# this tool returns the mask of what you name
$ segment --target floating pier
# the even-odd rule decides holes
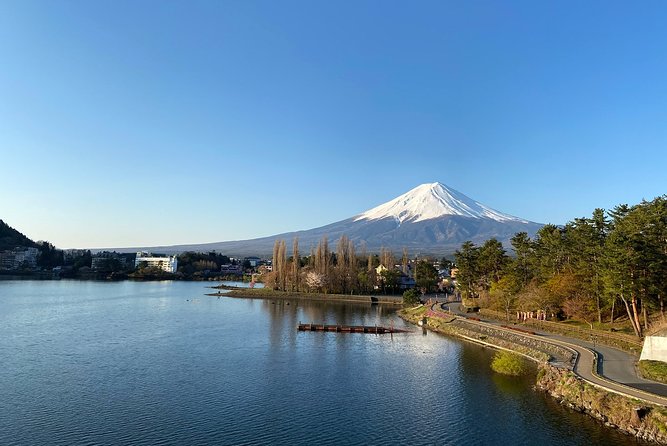
[[[385,334],[390,333],[401,333],[408,332],[408,330],[397,329],[392,327],[374,326],[359,326],[339,325],[317,324],[304,324],[298,323],[298,331],[323,331],[330,332],[353,333]]]

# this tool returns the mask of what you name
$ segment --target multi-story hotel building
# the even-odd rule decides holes
[[[137,267],[141,264],[145,262],[149,267],[155,267],[163,270],[167,272],[174,273],[177,271],[177,256],[154,256],[150,253],[146,252],[138,252],[135,261],[135,267]]]

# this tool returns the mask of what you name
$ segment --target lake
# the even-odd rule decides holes
[[[421,330],[395,317],[393,308],[375,305],[238,299],[205,296],[213,282],[96,282],[64,281],[0,281],[0,445],[110,445],[299,444],[364,445],[368,444],[509,445],[629,445],[637,442],[559,405],[547,396],[532,390],[534,376],[515,380],[494,374],[488,367],[494,351]],[[405,326],[411,333],[387,335],[297,332],[298,322]]]

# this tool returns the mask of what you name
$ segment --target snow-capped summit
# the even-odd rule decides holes
[[[527,221],[495,210],[475,201],[463,194],[439,182],[423,184],[388,202],[367,211],[354,217],[354,221],[365,220],[378,220],[392,217],[400,223],[407,222],[418,222],[448,216],[458,216],[483,219],[489,219],[501,222],[513,222],[528,223]]]

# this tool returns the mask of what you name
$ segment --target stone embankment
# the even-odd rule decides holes
[[[573,371],[577,358],[577,352],[570,349],[505,329],[478,322],[474,318],[462,319],[446,313],[429,311],[424,306],[399,311],[399,316],[408,321],[416,324],[422,321],[428,329],[500,349],[515,351],[539,363],[536,385],[536,389],[546,392],[562,404],[576,411],[587,414],[609,427],[644,440],[660,444],[667,444],[667,410],[664,406],[654,405],[595,386],[576,375]]]
[[[667,444],[667,409],[661,406],[651,405],[634,399],[601,389],[586,382],[569,370],[557,368],[547,364],[542,364],[539,369],[537,379],[536,388],[546,392],[553,397],[560,403],[578,412],[585,413],[598,420],[610,428],[614,428],[643,440],[660,444]]]
[[[634,354],[638,354],[642,349],[643,343],[635,337],[627,334],[615,332],[609,332],[598,330],[594,331],[557,322],[533,319],[530,318],[525,320],[516,322],[528,329],[535,329],[563,335],[563,336],[585,340],[590,340],[594,339],[596,343],[605,345]],[[488,309],[482,309],[478,312],[482,317],[494,320],[501,321],[506,320],[506,314]]]
[[[473,319],[462,319],[443,313],[437,315],[426,311],[425,307],[418,307],[413,309],[406,309],[399,311],[399,316],[408,321],[416,324],[426,316],[426,327],[437,332],[462,338],[470,341],[500,349],[509,350],[519,353],[539,363],[550,361],[562,367],[572,369],[576,360],[576,352],[569,349],[533,338],[526,337],[508,330],[477,322]]]

